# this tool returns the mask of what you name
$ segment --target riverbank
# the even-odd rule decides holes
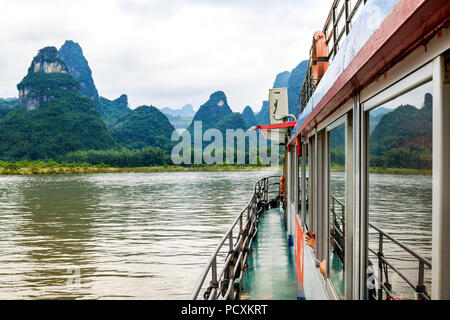
[[[432,170],[422,169],[399,168],[394,168],[374,167],[370,167],[369,169],[369,173],[383,174],[402,175],[432,175]],[[333,172],[345,172],[345,167],[336,164],[332,164],[329,169]]]
[[[157,172],[204,171],[242,171],[271,169],[275,170],[279,170],[278,167],[247,165],[214,165],[210,166],[204,165],[206,166],[193,166],[189,167],[177,166],[159,166],[143,167],[125,168],[101,166],[60,166],[38,167],[0,167],[0,175],[28,175],[51,174],[82,174],[105,173],[136,172],[134,173]]]
[[[51,174],[83,174],[133,172],[137,173],[152,172],[209,171],[242,171],[270,169],[275,170],[281,170],[283,167],[275,167],[260,165],[215,165],[171,166],[126,167],[113,167],[106,165],[91,165],[86,163],[76,164],[49,162],[5,163],[0,161],[0,175],[28,175]],[[370,167],[369,173],[403,175],[431,175],[433,170],[428,170],[401,168]],[[332,164],[329,169],[334,172],[341,172],[345,171],[345,167],[340,165]]]
[[[372,167],[368,169],[370,173],[390,174],[397,175],[432,175],[432,170],[423,169],[419,169],[399,168],[392,168],[376,167]]]

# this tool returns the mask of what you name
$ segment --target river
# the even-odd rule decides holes
[[[254,171],[200,172],[140,173],[123,173],[78,175],[0,176],[0,299],[187,299],[204,264],[233,219],[250,198],[255,182],[264,176],[278,174],[273,170]],[[371,191],[373,221],[426,255],[431,251],[431,177],[377,175]],[[401,202],[397,196],[404,192],[411,199]]]

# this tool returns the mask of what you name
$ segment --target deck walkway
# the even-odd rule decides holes
[[[297,299],[297,288],[294,261],[294,258],[287,244],[287,240],[283,222],[283,214],[282,210],[277,208],[268,210],[263,214],[259,221],[257,238],[253,244],[253,250],[248,262],[248,268],[243,277],[243,289],[241,296],[241,300],[257,300],[261,299],[288,300]]]

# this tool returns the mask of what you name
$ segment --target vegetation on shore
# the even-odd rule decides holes
[[[376,167],[370,167],[369,170],[370,173],[390,174],[403,175],[432,175],[432,170],[428,169],[421,169],[401,168],[396,168]]]
[[[229,171],[270,169],[274,167],[266,165],[198,165],[186,166],[164,165],[156,166],[134,167],[115,167],[104,164],[93,165],[88,163],[77,163],[57,162],[50,160],[46,162],[40,161],[30,161],[24,160],[16,163],[0,161],[0,175],[21,175],[44,174],[79,174],[102,173],[135,172],[167,172],[190,171]],[[276,166],[274,169],[279,169]]]
[[[370,167],[369,169],[369,173],[385,174],[404,175],[430,175],[432,174],[432,170],[426,169],[422,169],[402,168],[398,168],[378,167]],[[345,167],[340,165],[334,164],[334,163],[330,165],[330,170],[336,172],[343,172],[345,171]]]
[[[404,175],[409,175],[407,174],[416,175],[431,175],[433,170],[425,169],[402,168],[375,167],[370,167],[369,169],[369,173],[385,174]],[[340,165],[333,163],[330,166],[330,170],[336,172],[344,172],[345,170],[345,166]]]
[[[46,161],[33,161],[23,160],[19,162],[6,162],[0,160],[0,175],[22,175],[45,174],[80,174],[103,173],[136,172],[168,172],[191,171],[228,171],[251,170],[271,169],[280,171],[281,167],[272,167],[269,165],[231,165],[227,164],[219,165],[193,165],[189,166],[167,165],[140,166],[134,167],[125,167],[113,166],[101,163],[94,165],[86,162],[82,163],[72,162],[57,162],[52,160]],[[398,174],[402,175],[409,174],[432,175],[432,170],[426,170],[403,168],[370,167],[369,173],[392,174]],[[333,163],[330,168],[332,172],[340,172],[345,171],[345,167]]]

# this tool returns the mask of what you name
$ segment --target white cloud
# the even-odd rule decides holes
[[[188,1],[174,0],[158,1],[154,0],[52,1],[1,0],[0,21],[0,71],[0,97],[17,96],[16,84],[22,79],[33,57],[40,48],[49,45],[60,47],[67,38],[80,43],[93,72],[93,77],[100,94],[112,99],[126,92],[133,107],[144,104],[178,107],[190,102],[196,108],[207,100],[210,94],[218,89],[224,91],[233,110],[240,111],[247,105],[258,108],[267,95],[277,73],[292,69],[302,60],[307,58],[313,32],[323,26],[331,1],[284,0],[276,1],[248,0],[244,1],[194,0]]]

